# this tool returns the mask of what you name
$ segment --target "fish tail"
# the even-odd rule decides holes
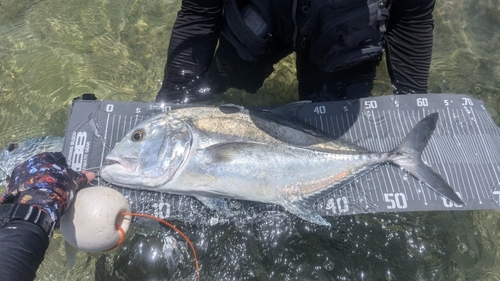
[[[436,127],[438,117],[438,113],[433,113],[420,120],[415,126],[407,135],[400,145],[390,152],[389,153],[389,161],[403,168],[419,180],[426,184],[430,188],[439,194],[460,205],[464,205],[465,204],[460,197],[456,194],[454,190],[445,180],[445,179],[430,167],[424,163],[421,157],[423,151],[427,145]]]

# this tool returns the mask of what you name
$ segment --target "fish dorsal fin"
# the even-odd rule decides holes
[[[320,130],[299,117],[298,112],[310,102],[306,101],[302,101],[282,106],[276,108],[258,111],[249,111],[250,116],[256,126],[262,131],[276,139],[290,145],[312,149],[327,152],[336,153],[340,149],[343,151],[352,151],[350,152],[363,151],[368,152],[368,150],[353,143],[347,142],[341,138],[331,135],[326,132]]]
[[[297,101],[270,109],[268,111],[276,115],[288,120],[293,121],[297,121],[304,122],[298,118],[298,111],[305,105],[311,103],[311,101]]]

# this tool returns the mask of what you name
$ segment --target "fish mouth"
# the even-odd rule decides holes
[[[120,157],[109,155],[106,158],[106,162],[108,163],[107,167],[112,167],[117,168],[119,167],[124,170],[128,173],[131,174],[135,173],[139,166],[139,163],[138,158],[134,157]]]

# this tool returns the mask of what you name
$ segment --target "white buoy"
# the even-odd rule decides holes
[[[60,226],[62,234],[68,244],[77,249],[87,252],[97,252],[106,251],[115,248],[123,240],[124,236],[128,229],[131,221],[131,216],[125,216],[119,213],[126,212],[130,212],[130,204],[119,192],[111,188],[103,186],[97,186],[95,187],[90,187],[79,190],[74,199],[73,203],[61,218]]]

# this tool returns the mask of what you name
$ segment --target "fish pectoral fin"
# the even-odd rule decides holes
[[[238,142],[228,142],[224,143],[220,143],[207,147],[205,150],[206,155],[210,157],[211,161],[214,163],[228,163],[238,159],[241,157],[243,151],[249,152],[254,151],[259,151],[259,149],[269,147],[265,144],[256,143]]]
[[[331,224],[327,222],[324,218],[319,215],[315,209],[315,204],[314,200],[306,199],[297,201],[285,204],[284,206],[286,210],[304,220],[317,224],[325,226],[331,226]]]
[[[230,216],[229,209],[227,203],[224,198],[212,198],[200,196],[196,196],[196,198],[200,201],[207,207],[212,210],[222,214],[226,216]]]

